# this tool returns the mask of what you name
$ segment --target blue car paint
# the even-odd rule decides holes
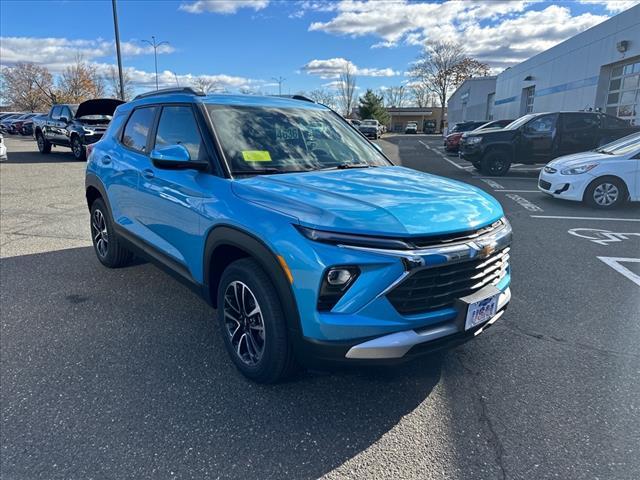
[[[329,231],[403,237],[463,232],[489,225],[504,215],[499,203],[481,190],[460,182],[396,166],[346,170],[319,171],[230,179],[193,170],[169,170],[156,168],[147,156],[127,150],[114,137],[133,107],[158,103],[158,98],[145,98],[119,107],[107,133],[95,146],[88,162],[87,172],[95,175],[103,182],[111,203],[114,220],[121,228],[142,239],[184,267],[196,282],[204,284],[203,257],[207,235],[217,226],[228,225],[247,232],[263,241],[273,254],[284,258],[293,276],[292,290],[297,304],[304,337],[319,340],[351,340],[425,326],[452,319],[457,313],[452,307],[419,315],[403,316],[396,311],[381,293],[405,271],[400,258],[315,242],[304,237],[294,226],[301,225]],[[319,312],[316,307],[321,280],[326,268],[335,265],[359,265],[361,274],[331,312]],[[177,94],[162,96],[161,103],[204,103],[325,109],[321,105],[274,97],[230,96],[197,97]],[[510,284],[510,271],[497,286],[503,292]],[[100,160],[106,157],[111,159],[106,165]]]

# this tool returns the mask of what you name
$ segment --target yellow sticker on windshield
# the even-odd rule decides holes
[[[269,151],[242,151],[244,161],[249,162],[270,162],[271,160]]]

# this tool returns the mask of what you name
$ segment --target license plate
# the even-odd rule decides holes
[[[498,304],[499,294],[497,294],[492,296],[471,304],[470,304],[468,308],[465,326],[465,330],[470,329],[487,321],[493,317],[496,313]]]

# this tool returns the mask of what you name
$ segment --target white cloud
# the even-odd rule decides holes
[[[59,73],[70,64],[74,63],[78,55],[85,61],[92,61],[102,58],[115,56],[115,46],[113,42],[100,39],[89,40],[85,39],[73,39],[49,37],[45,38],[23,37],[0,37],[0,57],[2,65],[6,66],[21,62],[31,62],[46,65],[54,73]],[[145,43],[133,41],[121,42],[121,49],[124,56],[135,56],[153,53],[153,48]],[[159,54],[171,53],[175,51],[174,47],[164,44],[157,49]]]
[[[352,73],[358,76],[379,77],[390,77],[400,75],[400,73],[390,68],[362,68],[357,66],[348,60],[343,58],[333,58],[324,60],[313,59],[300,69],[305,73],[318,76],[324,79],[331,79],[338,78],[340,74],[344,71],[345,66],[350,65]]]
[[[588,13],[573,15],[567,4],[548,6],[542,10],[527,9],[535,0],[501,1],[481,1],[410,2],[406,0],[390,0],[383,3],[368,0],[342,0],[334,5],[336,14],[327,21],[310,23],[309,30],[326,32],[330,34],[354,37],[371,36],[380,40],[372,44],[372,48],[392,48],[400,44],[422,46],[430,40],[456,40],[466,47],[469,53],[488,63],[496,70],[521,61],[607,19],[607,16]],[[620,8],[625,1],[601,0],[609,8]]]
[[[614,13],[618,13],[628,9],[636,5],[640,4],[640,0],[579,0],[580,3],[587,4],[596,4],[604,6],[607,11]]]
[[[235,14],[239,9],[246,8],[250,8],[256,11],[266,8],[269,4],[271,0],[199,0],[194,2],[181,4],[179,9],[187,12],[197,14],[206,12],[222,14]]]

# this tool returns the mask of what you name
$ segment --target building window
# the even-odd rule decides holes
[[[495,93],[491,93],[487,95],[487,100],[486,119],[489,120],[493,120],[494,112]]]
[[[607,98],[606,113],[620,118],[629,122],[634,125],[640,125],[640,60],[636,59],[624,64],[616,66],[612,69]]]
[[[535,92],[535,86],[531,86],[524,89],[523,88],[524,108],[524,114],[532,113],[534,104]]]

